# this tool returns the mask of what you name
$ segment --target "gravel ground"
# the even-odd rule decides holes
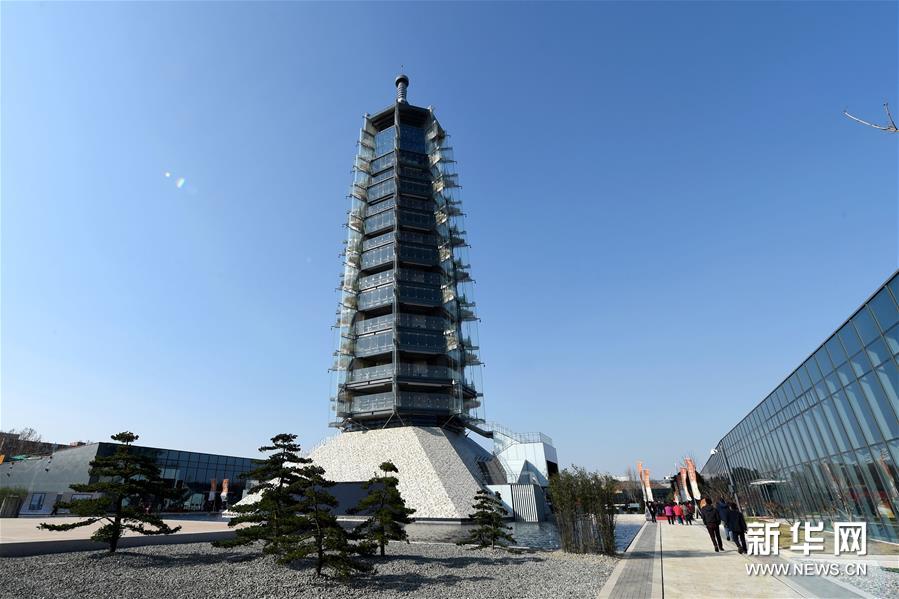
[[[899,572],[885,570],[872,564],[868,568],[867,576],[842,576],[838,577],[839,580],[855,587],[877,598],[899,597]]]
[[[441,544],[390,544],[386,560],[375,559],[377,574],[359,576],[347,582],[316,578],[310,564],[301,562],[289,567],[280,566],[254,548],[216,549],[205,543],[149,546],[124,550],[111,556],[95,551],[0,559],[0,597],[5,598],[184,598],[202,597],[206,599],[244,597],[288,598],[415,597],[464,599],[486,597],[524,599],[595,597],[617,563],[617,559],[603,556],[578,556],[554,552],[512,554],[504,551],[476,550]]]

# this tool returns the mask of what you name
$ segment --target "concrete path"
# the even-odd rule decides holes
[[[738,553],[733,543],[724,541],[725,551],[716,554],[704,525],[670,525],[661,520],[658,524],[646,523],[598,595],[602,599],[635,599],[658,598],[670,599],[723,598],[792,598],[799,597],[846,598],[864,597],[846,585],[825,577],[801,576],[747,575],[746,564],[783,562],[780,558],[749,557]]]
[[[79,517],[54,517],[32,518],[0,518],[0,557],[23,556],[72,551],[101,549],[105,546],[89,540],[91,535],[102,523],[60,532],[49,531],[36,528],[42,522],[57,524],[63,524],[80,520]],[[164,519],[170,527],[181,526],[181,530],[171,535],[143,536],[126,531],[120,543],[123,547],[157,544],[203,542],[226,538],[233,536],[233,529],[229,529],[226,521],[219,519],[201,520],[177,519]]]

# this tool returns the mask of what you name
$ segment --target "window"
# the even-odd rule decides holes
[[[882,339],[876,339],[878,340],[868,346],[867,351],[868,356],[875,367],[878,366],[890,358],[890,353],[887,348],[886,345]]]
[[[358,309],[366,309],[392,303],[394,295],[394,285],[390,284],[360,293],[358,297]]]
[[[438,305],[442,303],[442,291],[438,288],[433,288],[414,285],[401,285],[399,289],[399,294],[400,298],[411,303],[422,302],[428,304],[433,304]]]
[[[361,277],[358,282],[358,286],[360,290],[365,290],[384,284],[394,282],[394,275],[393,271],[385,271],[383,272],[372,275]]]
[[[865,439],[870,444],[878,443],[883,440],[874,415],[868,402],[862,393],[861,389],[856,382],[846,387],[846,395],[855,412]]]
[[[877,369],[877,374],[888,398],[896,413],[899,414],[899,371],[893,361],[889,361]]]
[[[387,154],[376,159],[371,162],[371,173],[377,173],[382,170],[395,164],[395,155],[392,151],[391,153]]]
[[[843,364],[838,368],[837,373],[839,379],[841,383],[844,387],[855,381],[854,371],[850,368],[849,364]]]
[[[807,372],[805,365],[803,365],[797,370],[798,380],[800,381],[801,389],[798,393],[803,393],[808,390],[811,386],[811,381]]]
[[[895,355],[899,354],[899,326],[895,326],[887,332],[885,332],[883,336],[891,352]]]
[[[402,281],[428,284],[438,286],[442,284],[443,280],[442,274],[402,268],[397,270],[397,276],[398,280]]]
[[[887,330],[899,320],[899,313],[888,290],[883,288],[870,302],[869,306],[873,313],[882,330]]]
[[[361,267],[365,269],[394,261],[395,245],[393,243],[368,251],[362,252]]]
[[[841,345],[837,336],[838,335],[834,335],[826,342],[825,347],[829,355],[832,362],[835,366],[838,366],[845,362],[847,358],[846,354]]]
[[[393,227],[395,223],[395,213],[392,211],[388,211],[365,219],[364,225],[365,233],[370,234],[389,228]]]
[[[388,179],[393,178],[394,174],[394,170],[391,168],[380,173],[372,177],[370,183],[372,185],[379,183]]]
[[[430,196],[432,189],[430,183],[425,183],[414,181],[400,180],[400,186],[399,188],[401,192],[421,196]]]
[[[406,348],[412,348],[439,351],[443,351],[446,347],[446,340],[442,333],[433,333],[406,331],[399,331],[399,338],[401,347]]]
[[[840,417],[839,420],[845,427],[845,431],[851,446],[856,449],[862,445],[861,438],[862,434],[858,424],[858,419],[853,413],[852,409],[846,396],[843,392],[839,392],[834,395],[835,404]]]
[[[867,344],[877,337],[879,333],[876,325],[867,307],[862,307],[858,314],[851,320],[863,343]]]
[[[368,194],[367,196],[369,200],[375,200],[381,197],[393,194],[396,190],[396,183],[395,179],[387,179],[368,188]]]
[[[403,166],[399,167],[399,173],[401,177],[408,177],[412,178],[425,180],[430,181],[430,171],[422,169]]]
[[[400,196],[399,205],[404,208],[408,208],[425,212],[433,212],[435,207],[433,200],[418,199],[407,196]]]
[[[379,236],[364,240],[362,246],[363,251],[367,251],[381,246],[393,243],[395,237],[393,233],[388,233]]]
[[[871,370],[872,366],[865,352],[860,352],[850,359],[850,363],[857,376],[861,376]]]
[[[47,493],[35,493],[32,494],[29,506],[29,511],[37,511],[42,510],[46,494]]]
[[[399,251],[399,256],[400,260],[417,264],[432,265],[437,264],[438,260],[438,253],[436,249],[432,248],[409,246],[400,246]]]
[[[861,350],[861,345],[854,328],[851,323],[848,323],[839,330],[838,334],[847,354],[851,356]]]
[[[374,149],[375,156],[379,157],[394,150],[395,128],[392,126],[375,135],[375,151]]]
[[[399,161],[402,163],[418,166],[425,168],[429,167],[429,161],[428,156],[418,153],[403,151],[399,151]]]
[[[832,371],[832,365],[825,349],[822,346],[814,355],[814,357],[817,362],[823,376],[825,376]]]
[[[434,214],[426,214],[401,210],[399,214],[399,222],[401,225],[416,228],[427,229],[429,230],[434,228],[435,224],[435,219]]]
[[[810,376],[813,383],[815,383],[821,380],[822,376],[817,364],[816,360],[812,357],[805,364],[805,368]]]
[[[425,137],[425,131],[420,128],[407,125],[401,125],[400,130],[400,137],[399,144],[400,148],[423,154],[427,152]]]
[[[396,199],[394,196],[383,201],[367,205],[364,209],[364,216],[367,217],[383,212],[396,206]]]
[[[872,373],[860,379],[860,385],[870,404],[870,407],[879,425],[885,439],[899,438],[899,419],[894,412],[875,375]]]

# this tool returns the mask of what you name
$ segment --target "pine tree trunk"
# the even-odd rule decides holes
[[[115,515],[113,523],[113,534],[110,542],[109,553],[111,554],[116,551],[119,539],[121,535],[121,517],[123,497],[117,497]]]
[[[383,539],[380,542],[380,556],[383,557],[385,556],[385,543]]]

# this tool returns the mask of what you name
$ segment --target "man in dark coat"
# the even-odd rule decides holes
[[[726,528],[730,530],[733,542],[737,545],[738,552],[742,554],[747,552],[747,547],[745,538],[745,534],[747,527],[744,516],[735,503],[729,503],[729,508],[727,513]]]
[[[718,513],[720,521],[724,524],[725,530],[725,536],[728,541],[732,540],[730,528],[728,526],[727,516],[728,510],[728,505],[725,501],[723,497],[720,497],[715,507]]]
[[[721,520],[717,509],[709,498],[705,498],[703,507],[700,510],[700,515],[706,527],[712,541],[716,552],[722,551],[722,543],[719,526]]]

